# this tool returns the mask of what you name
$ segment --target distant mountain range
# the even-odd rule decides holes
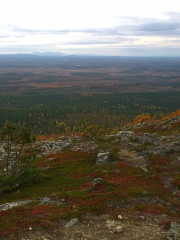
[[[59,56],[57,57],[62,56],[67,56],[69,55],[59,52],[46,52],[42,53],[38,52],[32,52],[34,53],[30,53],[30,55],[43,56]]]
[[[92,54],[65,54],[61,52],[42,52],[44,53],[38,52],[35,52],[31,53],[24,53],[8,54],[0,54],[0,55],[7,56],[23,57],[31,56],[34,57],[32,56],[47,57],[74,57],[78,56],[81,57],[101,57],[104,55]]]
[[[34,53],[30,53],[29,55],[44,56],[56,56],[58,57],[63,56],[61,57],[66,56],[91,56],[89,57],[93,56],[91,57],[96,56],[102,56],[104,55],[90,54],[66,54],[59,52],[46,52],[42,53],[38,52],[32,52]]]

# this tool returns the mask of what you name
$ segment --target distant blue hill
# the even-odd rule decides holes
[[[29,55],[44,56],[59,56],[57,57],[62,56],[66,56],[68,55],[60,52],[46,52],[42,53],[38,52],[32,52],[34,53],[30,53]]]

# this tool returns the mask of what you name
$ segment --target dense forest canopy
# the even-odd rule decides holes
[[[43,134],[75,132],[79,132],[86,124],[92,124],[107,128],[118,127],[124,123],[131,122],[134,118],[136,116],[142,113],[148,113],[152,116],[156,115],[157,118],[161,118],[173,111],[175,111],[179,108],[180,96],[180,92],[172,93],[164,93],[121,93],[99,94],[59,94],[25,95],[20,95],[16,96],[10,95],[4,96],[0,96],[0,127],[2,127],[3,123],[8,119],[16,123],[21,123],[24,121],[33,127],[34,133]]]

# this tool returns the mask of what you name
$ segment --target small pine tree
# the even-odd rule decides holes
[[[7,119],[0,133],[0,137],[1,139],[4,143],[5,157],[4,161],[5,163],[6,174],[8,175],[13,174],[11,175],[16,175],[18,171],[18,165],[20,165],[20,159],[22,155],[25,145],[33,143],[36,139],[34,135],[31,134],[31,128],[26,126],[25,122],[19,129],[18,129],[16,125],[8,120]],[[11,165],[11,173],[10,170],[10,163]],[[13,160],[12,158],[13,155]]]

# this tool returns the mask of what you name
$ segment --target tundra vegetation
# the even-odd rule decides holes
[[[180,215],[180,204],[178,199],[180,186],[180,180],[179,175],[180,169],[180,165],[177,161],[178,157],[178,147],[173,148],[170,152],[159,154],[155,152],[146,157],[147,163],[145,167],[138,163],[138,157],[134,158],[132,154],[143,154],[151,150],[155,147],[154,143],[148,142],[141,143],[140,139],[147,138],[147,136],[155,137],[162,142],[166,139],[177,139],[180,128],[179,120],[180,112],[176,111],[160,121],[155,121],[153,116],[149,119],[146,114],[135,117],[134,122],[127,126],[122,127],[123,132],[121,133],[133,135],[127,140],[119,135],[117,129],[111,129],[111,134],[105,130],[98,135],[95,129],[89,126],[90,131],[86,134],[71,137],[71,146],[59,152],[49,153],[44,154],[40,151],[39,146],[33,143],[33,151],[37,150],[37,155],[27,161],[30,151],[29,145],[35,140],[29,128],[24,125],[19,128],[7,120],[1,132],[2,140],[6,147],[4,148],[7,154],[10,149],[8,146],[8,134],[10,133],[11,141],[25,147],[21,152],[21,156],[18,160],[18,172],[16,175],[15,182],[8,182],[7,178],[13,177],[13,170],[4,180],[3,176],[4,166],[6,169],[6,162],[1,164],[1,196],[0,203],[24,201],[31,200],[25,205],[19,205],[16,207],[0,211],[0,236],[18,234],[19,231],[46,226],[51,222],[55,225],[59,219],[76,217],[80,218],[87,214],[98,214],[109,213],[118,214],[123,211],[156,214],[164,214],[179,219]],[[110,152],[109,161],[102,164],[97,164],[97,156],[99,151]],[[23,177],[20,183],[18,177],[21,172],[21,166],[26,166],[25,174],[32,172],[31,178]],[[101,181],[95,184],[94,179],[101,179]],[[156,130],[160,123],[162,129]],[[40,171],[34,173],[33,168]],[[168,187],[165,180],[170,181]],[[23,135],[21,141],[17,139]],[[156,133],[156,135],[148,135],[148,134]],[[90,148],[93,143],[94,148]],[[11,148],[13,152],[16,148]],[[177,143],[173,143],[175,147]],[[46,141],[41,144],[49,142]],[[126,149],[127,145],[129,150]]]

